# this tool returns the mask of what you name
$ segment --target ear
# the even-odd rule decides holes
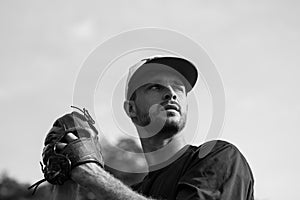
[[[137,116],[136,113],[136,106],[134,101],[127,100],[125,101],[124,102],[123,106],[126,113],[130,118],[136,117]]]

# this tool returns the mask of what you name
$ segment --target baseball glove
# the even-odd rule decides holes
[[[50,130],[45,139],[43,152],[42,155],[43,165],[40,161],[42,171],[45,177],[28,188],[29,189],[34,187],[33,194],[34,194],[37,188],[42,182],[47,181],[54,185],[62,185],[66,181],[70,179],[71,171],[74,168],[79,165],[92,162],[97,164],[102,167],[104,165],[99,142],[98,139],[98,132],[93,125],[95,123],[86,109],[82,110],[76,107],[70,106],[81,111],[83,114],[74,111],[61,117],[54,122],[53,126]],[[72,133],[79,138],[69,143],[62,149],[57,148],[58,143],[67,143],[65,139],[66,133]]]

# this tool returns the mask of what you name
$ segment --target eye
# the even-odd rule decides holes
[[[178,86],[178,91],[183,92],[185,91],[185,87],[183,86],[179,87]]]
[[[182,85],[177,85],[173,86],[174,90],[181,92],[184,92],[185,91],[185,87]]]
[[[154,84],[150,85],[147,89],[150,90],[157,90],[161,89],[162,86],[158,84]]]

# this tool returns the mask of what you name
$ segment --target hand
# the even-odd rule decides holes
[[[71,172],[71,179],[77,183],[83,185],[89,180],[89,177],[93,176],[98,173],[99,173],[99,168],[102,170],[104,170],[95,163],[91,162],[90,163],[86,163],[81,165],[76,166]],[[57,151],[61,152],[68,144],[73,142],[79,139],[77,136],[70,132],[65,135],[64,140],[66,142],[61,142],[57,143]]]
[[[98,139],[98,132],[93,125],[95,123],[86,109],[80,110],[83,114],[74,111],[59,118],[55,121],[52,127],[46,136],[42,155],[44,163],[40,162],[44,178],[30,186],[28,189],[33,188],[33,194],[42,182],[47,181],[54,185],[62,185],[71,179],[73,169],[80,165],[86,165],[86,163],[95,163],[103,168],[104,164]]]
[[[76,167],[88,163],[95,163],[102,167],[104,166],[99,142],[98,139],[98,132],[91,122],[86,116],[76,112],[72,112],[61,117],[55,121],[52,128],[47,135],[45,141],[45,147],[43,151],[43,162],[45,165],[43,171],[46,180],[52,184],[56,184],[61,185],[67,180],[71,178],[71,171]]]

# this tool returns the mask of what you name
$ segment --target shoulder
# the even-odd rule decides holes
[[[223,155],[224,156],[229,156],[231,157],[235,155],[242,155],[242,154],[237,147],[233,144],[229,142],[221,140],[212,140],[202,144],[199,146],[193,146],[191,147],[196,154],[199,159],[204,159],[211,156]]]
[[[235,145],[229,142],[221,140],[213,140],[204,143],[199,146],[192,146],[193,154],[193,160],[190,166],[191,168],[199,170],[200,169],[205,171],[210,170],[208,171],[214,170],[213,171],[226,177],[232,175],[233,171],[243,176],[248,176],[246,177],[253,180],[253,176],[249,165],[245,157]]]
[[[251,170],[245,158],[236,146],[229,142],[218,140],[213,140],[205,143],[199,146],[191,146],[192,154],[192,158],[185,169],[184,173],[179,182],[178,191],[182,192],[183,196],[191,193],[197,197],[200,195],[201,197],[206,195],[213,198],[240,199],[252,199],[250,198],[244,198],[245,195],[250,197],[253,193],[253,184],[254,182]]]

